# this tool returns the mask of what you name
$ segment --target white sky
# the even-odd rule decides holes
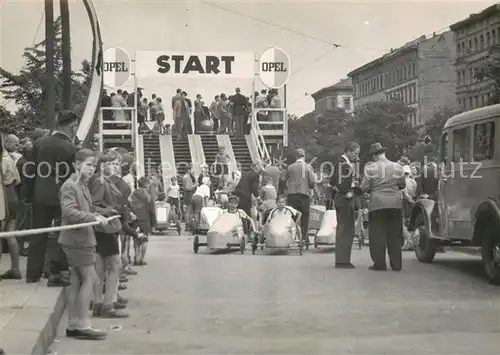
[[[314,92],[345,77],[348,72],[379,56],[393,47],[397,47],[424,34],[430,34],[489,6],[495,2],[475,1],[415,1],[410,2],[390,1],[286,1],[282,0],[266,1],[212,1],[216,6],[199,1],[141,0],[94,0],[100,20],[105,48],[120,46],[132,54],[137,50],[255,52],[257,57],[267,48],[277,46],[288,52],[292,62],[292,77],[287,87],[287,97],[289,112],[300,115],[313,110],[313,100],[304,94]],[[0,0],[0,65],[7,70],[17,72],[23,65],[22,53],[24,48],[32,44],[44,9],[43,0]],[[74,68],[82,59],[90,57],[91,45],[91,33],[84,7],[81,0],[74,0],[70,3]],[[209,101],[216,92],[232,93],[231,87],[240,86],[247,95],[251,92],[251,84],[244,83],[237,85],[225,84],[218,88],[215,82],[208,81],[204,84],[187,83],[183,86],[193,98],[198,91]],[[331,48],[328,44],[259,22],[248,17],[256,18],[344,46],[333,51],[319,60],[313,61]],[[166,83],[152,87],[146,87],[146,95],[155,92],[161,96],[171,97],[170,87],[178,84]],[[41,40],[44,36],[44,23],[42,22],[35,41]],[[242,16],[218,8],[222,7],[247,15]],[[56,18],[59,12],[59,1],[55,1]]]

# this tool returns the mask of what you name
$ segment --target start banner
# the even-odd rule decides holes
[[[255,58],[254,53],[248,52],[186,52],[164,51],[137,51],[135,59],[136,77],[141,78],[182,77],[205,78],[203,77],[211,78],[215,77],[226,78],[253,79],[255,75]]]

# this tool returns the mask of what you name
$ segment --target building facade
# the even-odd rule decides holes
[[[435,111],[442,107],[456,107],[456,99],[455,95],[456,83],[455,65],[456,53],[452,32],[448,31],[428,38],[423,36],[352,71],[348,75],[352,80],[354,92],[354,107],[370,102],[397,99],[416,111],[408,118],[413,125],[420,125],[432,117]]]
[[[456,64],[456,70],[457,84],[456,91],[457,103],[460,108],[464,110],[468,110],[486,106],[495,89],[493,81],[487,78],[483,78],[479,79],[477,75],[484,65],[484,61],[491,57],[498,54],[500,47],[500,4],[496,4],[487,8],[480,13],[471,15],[466,19],[451,25],[450,28],[454,34],[457,55]]]
[[[327,110],[331,110],[337,108],[344,109],[348,113],[353,113],[354,102],[352,81],[349,77],[348,79],[344,79],[331,86],[323,88],[315,93],[311,94],[315,102],[315,113],[320,114]]]

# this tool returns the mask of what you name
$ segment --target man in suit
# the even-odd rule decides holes
[[[305,162],[305,151],[302,149],[297,149],[296,155],[297,159],[294,163],[288,166],[283,179],[286,181],[288,190],[287,200],[287,204],[302,213],[301,221],[302,233],[302,237],[307,244],[309,242],[308,233],[308,226],[310,211],[311,190],[316,187],[316,177],[312,167]]]
[[[187,94],[184,92],[181,93],[181,99],[176,101],[174,105],[174,121],[176,128],[176,132],[179,137],[186,136],[191,132],[189,132],[190,120],[190,110],[188,104],[186,100]]]
[[[404,169],[401,165],[386,158],[385,153],[385,148],[379,143],[375,143],[371,145],[369,153],[374,156],[374,162],[370,163],[365,166],[365,173],[360,188],[365,192],[371,194],[368,205],[369,213],[369,223],[370,255],[373,261],[373,265],[369,269],[377,271],[386,271],[386,246],[389,257],[391,268],[395,271],[400,271],[402,267],[402,247],[404,243],[403,232],[403,217],[402,213],[403,203],[403,196],[402,191],[406,185]]]
[[[238,184],[232,194],[238,196],[240,200],[239,203],[238,208],[241,209],[247,213],[247,215],[251,216],[252,198],[258,199],[260,194],[259,187],[260,176],[262,171],[262,167],[260,162],[252,163],[252,170],[244,173],[241,178]]]
[[[33,162],[31,166],[35,169],[30,173],[34,178],[30,180],[34,207],[33,218],[33,228],[43,228],[50,227],[54,221],[55,225],[61,224],[61,212],[59,196],[59,190],[64,182],[74,171],[74,156],[78,148],[73,142],[78,128],[80,118],[73,111],[63,110],[58,113],[56,118],[57,128],[50,136],[41,138],[35,142],[33,150]],[[49,279],[48,286],[65,286],[69,284],[68,280],[61,276],[61,272],[68,269],[67,260],[56,238],[49,243],[47,233],[31,237],[28,253],[26,281],[30,283],[38,282],[43,273],[46,249],[49,260]]]
[[[336,211],[337,224],[336,233],[335,266],[337,268],[352,269],[356,267],[351,263],[351,253],[354,234],[355,217],[354,216],[354,199],[356,191],[356,187],[354,179],[355,173],[355,167],[354,163],[357,161],[360,150],[359,144],[350,141],[346,146],[342,155],[335,166],[330,183],[332,190],[334,206]]]
[[[235,88],[235,95],[229,96],[229,100],[232,104],[232,113],[233,121],[235,125],[235,132],[236,136],[243,137],[245,134],[245,114],[247,101],[245,96],[241,94],[240,88]]]

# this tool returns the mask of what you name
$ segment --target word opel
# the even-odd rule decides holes
[[[158,72],[164,74],[172,71],[176,74],[187,74],[192,72],[196,72],[200,74],[218,74],[222,72],[225,74],[232,74],[232,65],[235,60],[235,56],[205,56],[203,61],[199,56],[193,55],[187,57],[183,55],[162,55],[157,58]]]
[[[125,62],[104,62],[103,65],[103,71],[106,72],[128,72],[129,70]]]

